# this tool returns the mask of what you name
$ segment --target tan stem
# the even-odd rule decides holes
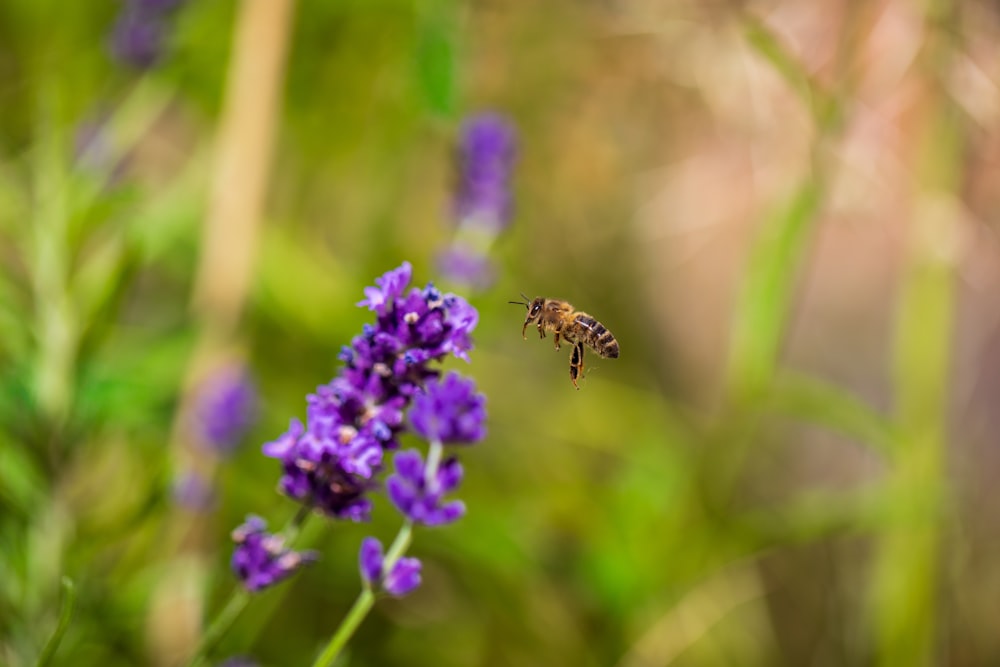
[[[213,479],[217,462],[197,447],[189,427],[194,391],[205,374],[225,361],[239,345],[238,324],[250,291],[258,237],[263,219],[294,4],[294,0],[243,0],[238,11],[222,112],[215,147],[215,159],[206,207],[200,256],[194,282],[192,305],[199,331],[198,342],[189,363],[182,402],[175,419],[171,443],[179,470],[196,471],[206,480]],[[157,665],[176,665],[190,656],[198,645],[203,616],[206,543],[211,532],[205,515],[192,515],[177,507],[170,523],[169,541],[177,555],[162,585],[155,591],[148,625],[150,653]]]
[[[243,0],[238,16],[221,121],[217,139],[214,169],[203,232],[202,251],[194,285],[194,307],[200,317],[227,332],[235,326],[247,298],[267,187],[291,20],[294,0]]]

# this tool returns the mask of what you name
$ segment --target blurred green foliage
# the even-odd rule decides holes
[[[814,257],[843,166],[837,150],[866,94],[858,40],[879,18],[860,3],[817,9],[843,20],[836,68],[810,67],[768,21],[792,2],[703,7],[695,3],[473,3],[350,0],[298,3],[264,226],[258,241],[252,292],[237,334],[262,394],[260,418],[240,452],[217,470],[217,505],[198,519],[210,566],[191,596],[204,599],[206,623],[233,591],[228,531],[252,511],[280,526],[296,509],[276,492],[278,465],[259,450],[305,412],[304,396],[337,373],[339,351],[369,318],[356,304],[375,276],[409,259],[418,284],[435,280],[434,254],[449,241],[454,138],[463,116],[487,108],[509,114],[521,132],[514,222],[494,247],[500,280],[489,290],[467,295],[481,315],[469,372],[489,399],[489,437],[464,453],[466,518],[451,527],[417,531],[411,552],[424,560],[424,586],[405,600],[380,600],[351,643],[346,665],[975,665],[1000,661],[1000,642],[992,635],[1000,570],[972,576],[995,540],[978,504],[963,505],[951,375],[957,345],[956,258],[949,253],[978,126],[958,111],[945,80],[965,45],[994,34],[996,16],[970,2],[927,16],[906,10],[923,29],[910,69],[928,103],[916,115],[917,175],[891,235],[898,274],[876,372],[853,348],[854,321],[825,340],[848,370],[844,374],[813,372],[815,357],[789,359]],[[106,47],[118,2],[0,1],[0,554],[0,665],[67,665],[170,664],[154,647],[174,629],[154,610],[158,586],[186,568],[184,514],[172,502],[174,424],[201,326],[190,302],[237,2],[185,2],[174,16],[167,58],[144,75],[113,62]],[[713,341],[718,373],[685,373],[692,352],[670,327],[718,306],[718,293],[686,294],[688,310],[665,276],[685,274],[697,261],[660,252],[667,219],[650,234],[639,221],[663,169],[722,142],[768,142],[757,126],[722,123],[728,77],[726,49],[739,51],[762,98],[776,88],[803,111],[808,155],[782,162],[778,187],[760,175],[758,199],[742,213],[748,229],[732,236],[740,260],[711,265],[712,276],[732,276],[721,334],[705,325],[693,337]],[[322,553],[321,562],[253,601],[212,658],[247,654],[263,665],[309,664],[358,594],[357,547],[365,534],[390,540],[400,520],[380,496],[370,526],[310,522],[299,542]],[[524,313],[506,302],[522,292],[568,299],[615,331],[623,357],[607,362],[590,355],[584,388],[575,392],[567,377],[568,351],[517,333]],[[705,200],[741,197],[726,171]],[[686,78],[669,69],[690,54],[704,69]]]

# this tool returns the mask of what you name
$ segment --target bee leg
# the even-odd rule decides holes
[[[560,338],[561,332],[557,329],[554,334],[554,345],[556,350],[560,350]]]
[[[537,326],[538,331],[539,333],[540,339],[544,339],[546,336],[545,330],[542,323],[540,321]]]
[[[574,346],[570,363],[570,374],[571,380],[578,391],[579,387],[576,380],[581,376],[583,369],[583,356],[584,350],[582,342],[577,342]]]
[[[530,322],[530,321],[526,320],[522,328],[522,337],[525,341],[526,339],[526,329]]]

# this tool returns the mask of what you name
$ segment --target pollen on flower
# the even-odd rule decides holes
[[[399,511],[411,521],[430,526],[451,523],[465,514],[465,504],[459,500],[446,501],[445,496],[459,486],[463,475],[462,468],[457,459],[451,458],[446,460],[434,471],[427,471],[423,458],[417,450],[408,450],[396,454],[394,461],[396,472],[387,479],[386,486],[390,500]]]
[[[468,444],[477,442],[485,436],[485,396],[475,392],[475,383],[453,372],[443,378],[429,381],[423,391],[415,396],[409,414],[410,421],[415,432],[427,440],[440,442],[444,444]]]
[[[251,515],[240,526],[233,530],[232,537],[236,544],[231,561],[233,571],[249,591],[258,591],[268,587],[288,577],[305,564],[316,560],[316,554],[312,552],[297,552],[285,548],[283,539],[266,531],[266,523],[259,517]]]
[[[281,460],[283,473],[279,486],[284,494],[333,518],[366,521],[372,506],[367,494],[377,486],[375,479],[383,470],[384,451],[398,449],[398,436],[409,427],[404,417],[411,402],[440,375],[430,364],[451,355],[468,360],[467,353],[472,348],[471,333],[478,321],[478,312],[460,296],[442,293],[431,285],[421,289],[408,287],[413,270],[408,262],[374,280],[377,286],[364,289],[366,298],[357,304],[376,313],[376,321],[367,325],[338,356],[345,363],[336,377],[307,397],[307,416],[305,424],[293,419],[287,432],[262,448],[265,455]]]
[[[375,588],[380,588],[391,595],[398,597],[405,596],[419,586],[421,579],[420,573],[422,568],[421,562],[415,558],[399,558],[385,573],[385,562],[382,544],[377,538],[367,537],[363,540],[359,553],[359,567],[362,579],[366,585]]]

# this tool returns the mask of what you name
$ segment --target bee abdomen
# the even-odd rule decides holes
[[[583,329],[586,333],[585,340],[601,357],[608,358],[618,358],[619,354],[619,348],[618,343],[613,334],[601,323],[589,315],[581,315],[577,317],[577,322],[582,325]]]
[[[619,344],[610,331],[605,330],[605,334],[599,342],[599,346],[597,348],[601,356],[607,358],[619,358]]]

